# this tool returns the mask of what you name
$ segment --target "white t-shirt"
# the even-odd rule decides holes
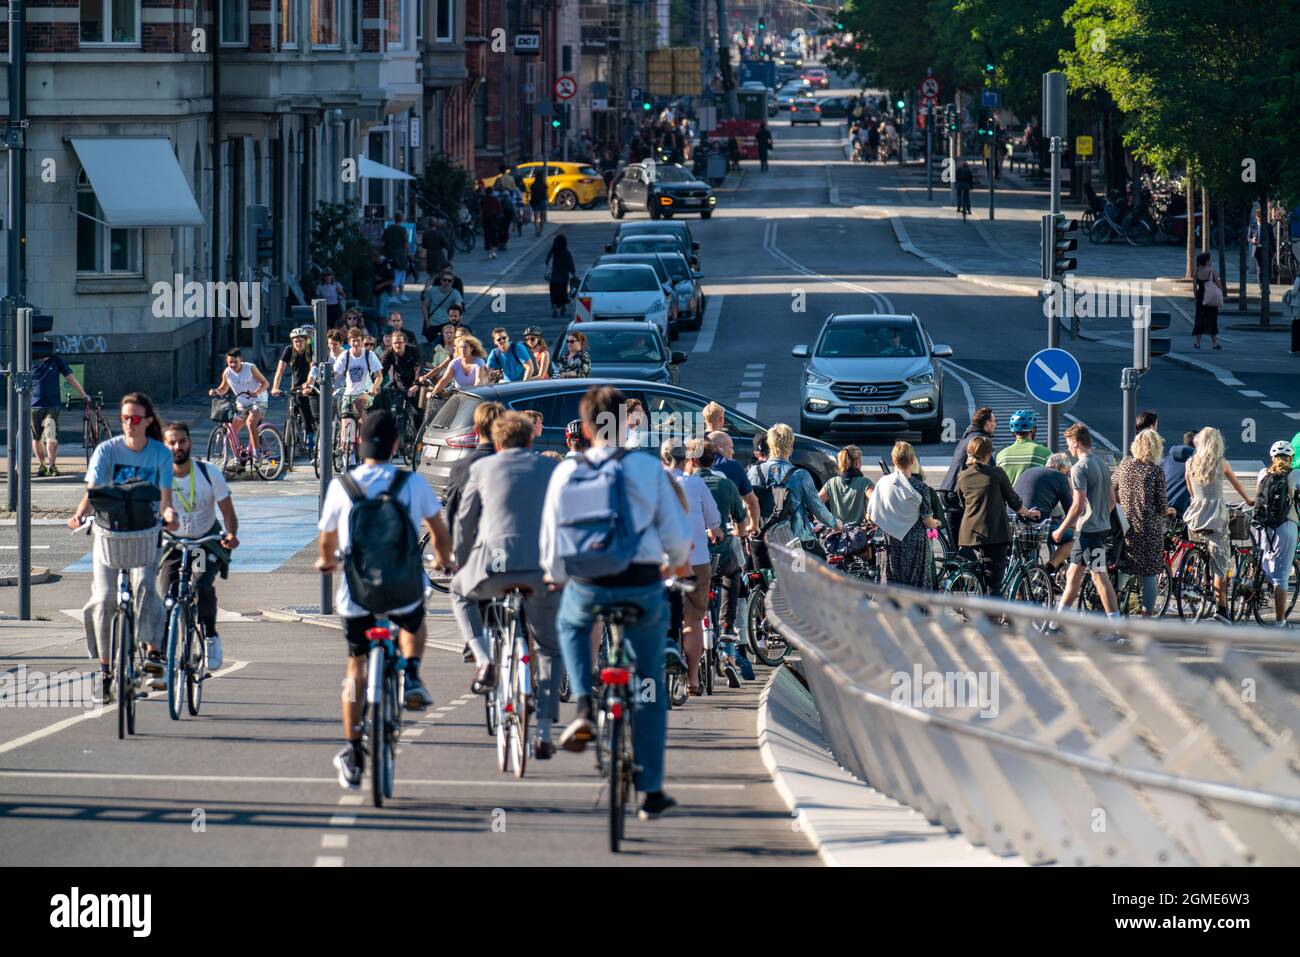
[[[334,479],[329,487],[318,525],[320,531],[337,531],[340,552],[346,552],[350,545],[350,530],[349,523],[352,501],[338,479]],[[441,504],[424,478],[417,474],[409,474],[398,498],[406,507],[418,535],[425,518],[431,519],[442,510]],[[362,464],[349,473],[367,496],[386,489],[393,483],[398,468],[390,464],[374,465]],[[341,569],[336,574],[338,582],[335,597],[336,608],[342,617],[364,617],[369,612],[351,601],[346,578]],[[420,601],[404,608],[390,610],[394,614],[406,614],[419,606]]]
[[[243,361],[237,373],[228,366],[223,370],[223,378],[231,390],[231,394],[236,396],[237,407],[246,408],[259,402],[264,403],[268,401],[266,391],[261,389],[254,375],[257,367],[252,363]],[[257,392],[256,396],[248,396],[240,393]]]
[[[181,537],[196,538],[205,535],[212,527],[217,517],[217,503],[230,497],[230,489],[218,466],[207,463],[201,468],[197,460],[191,459],[190,476],[178,477],[173,474],[173,504],[180,524],[176,534]]]
[[[371,388],[374,375],[382,372],[382,365],[372,351],[364,350],[362,356],[354,356],[348,348],[334,362],[334,375],[336,383],[343,383],[343,396],[352,397],[366,392]]]

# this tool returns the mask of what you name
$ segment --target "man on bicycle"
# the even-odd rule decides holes
[[[1023,409],[1015,412],[1010,416],[1009,423],[1010,430],[1015,437],[1014,443],[1001,449],[996,456],[996,465],[1005,472],[1010,483],[1014,486],[1020,475],[1028,469],[1045,465],[1051,453],[1047,447],[1036,442],[1036,411],[1028,409]]]
[[[546,579],[554,588],[564,587],[557,624],[566,667],[577,702],[577,716],[561,736],[560,747],[580,753],[595,736],[590,634],[594,623],[596,606],[629,601],[642,610],[638,623],[626,626],[625,637],[635,651],[638,676],[664,688],[664,636],[668,630],[669,608],[662,577],[663,566],[680,571],[691,555],[692,535],[686,513],[666,471],[649,453],[620,447],[623,440],[616,427],[626,398],[616,388],[593,386],[581,400],[579,410],[585,435],[593,444],[582,460],[567,459],[556,467],[548,486],[540,534],[540,559]],[[622,472],[622,490],[628,504],[629,534],[637,544],[630,564],[619,573],[588,579],[570,577],[558,547],[557,534],[562,522],[577,517],[560,513],[564,488],[579,470],[603,466],[617,454]],[[678,803],[662,789],[666,726],[665,695],[656,693],[638,704],[634,743],[638,790],[646,793],[639,815],[644,819],[657,817]]]
[[[296,403],[304,425],[306,445],[309,451],[314,451],[315,445],[316,419],[315,407],[312,398],[313,388],[310,382],[313,364],[313,353],[311,343],[313,331],[310,327],[303,326],[291,330],[290,345],[284,349],[277,364],[271,390],[272,396],[279,397],[283,394],[280,387],[285,370],[291,370],[291,389],[292,401]]]
[[[270,384],[260,370],[252,363],[243,361],[241,350],[236,347],[228,350],[226,357],[226,367],[223,371],[221,380],[216,388],[208,391],[210,397],[223,396],[229,393],[234,396],[236,411],[232,424],[232,434],[237,444],[240,430],[247,423],[250,455],[256,460],[259,454],[258,429],[269,403]]]
[[[967,214],[971,213],[970,197],[974,182],[974,173],[968,164],[964,162],[956,169],[955,178],[957,193],[957,210]]]
[[[349,349],[339,355],[334,364],[333,376],[336,383],[341,383],[344,403],[351,403],[355,417],[359,420],[363,417],[369,400],[378,394],[383,382],[381,363],[376,356],[364,347],[364,335],[358,328],[349,332]]]
[[[421,358],[412,338],[399,329],[393,335],[391,349],[385,353],[381,362],[381,371],[386,376],[392,400],[391,407],[395,415],[400,407],[403,417],[398,421],[399,433],[404,431],[405,420],[418,415],[417,400],[419,389],[417,381],[420,372]]]
[[[178,527],[172,500],[172,458],[162,441],[162,432],[151,399],[143,393],[128,393],[121,398],[120,413],[123,434],[104,441],[95,449],[86,473],[87,491],[67,524],[75,531],[94,511],[89,492],[102,487],[141,479],[160,488],[159,512],[165,527],[172,532]],[[98,656],[101,663],[101,700],[106,704],[112,697],[110,654],[117,571],[93,557],[91,596],[83,610],[87,644],[91,658]],[[130,572],[137,609],[137,640],[145,645],[144,672],[161,676],[165,670],[160,647],[164,620],[163,604],[154,587],[159,571],[159,556],[150,565]]]
[[[238,521],[228,485],[220,469],[191,457],[192,447],[189,426],[184,422],[172,421],[164,429],[164,442],[172,456],[172,495],[179,524],[176,535],[186,538],[202,538],[225,530],[220,545],[213,543],[205,546],[206,558],[202,571],[193,581],[198,598],[198,618],[206,640],[207,664],[210,671],[220,669],[223,659],[220,637],[217,631],[217,601],[214,580],[218,571],[229,565],[229,551],[238,546]],[[179,576],[184,550],[169,547],[164,552],[157,592],[164,601]],[[219,509],[221,522],[216,516]]]
[[[377,624],[376,616],[352,601],[346,575],[339,575],[334,602],[342,621],[349,653],[342,702],[345,746],[333,759],[341,788],[351,791],[359,788],[364,767],[361,732],[369,642],[365,633]],[[389,462],[400,440],[395,419],[384,410],[376,410],[361,423],[362,464],[347,473],[368,499],[389,488],[396,479],[398,469]],[[433,700],[418,674],[426,639],[424,601],[420,600],[404,608],[390,610],[387,616],[400,631],[399,646],[406,661],[404,705],[413,711],[427,708]],[[338,477],[328,489],[318,525],[320,532],[317,571],[334,573],[339,567],[339,557],[351,547],[350,515],[353,501]],[[421,526],[429,532],[440,567],[451,568],[450,537],[440,513],[442,508],[428,483],[419,474],[409,473],[397,495],[419,535]]]

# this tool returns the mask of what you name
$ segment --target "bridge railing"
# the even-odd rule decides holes
[[[1272,629],[1105,617],[870,583],[836,571],[789,540],[787,525],[768,535],[776,578],[768,602],[769,621],[794,641],[836,760],[864,782],[1000,856],[1021,855],[1027,862],[1078,865],[1300,865],[1300,712],[1287,678],[1300,677],[1300,641]],[[1055,637],[1039,631],[1049,619],[1061,628]]]

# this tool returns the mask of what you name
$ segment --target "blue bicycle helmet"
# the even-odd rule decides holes
[[[1036,426],[1037,418],[1035,410],[1025,409],[1014,412],[1011,416],[1009,422],[1010,431],[1014,433],[1027,433],[1032,431]]]

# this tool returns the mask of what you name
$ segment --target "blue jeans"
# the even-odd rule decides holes
[[[637,789],[646,793],[662,790],[666,731],[666,713],[662,689],[666,688],[664,677],[664,637],[668,628],[669,607],[663,583],[624,588],[602,588],[572,580],[564,586],[556,624],[564,660],[574,696],[592,695],[590,635],[594,621],[593,606],[631,601],[642,609],[641,619],[635,626],[625,627],[624,638],[630,642],[636,658],[638,678],[651,680],[651,695],[640,694],[644,680],[629,690],[637,695],[634,746],[636,761],[640,768],[636,780]]]

